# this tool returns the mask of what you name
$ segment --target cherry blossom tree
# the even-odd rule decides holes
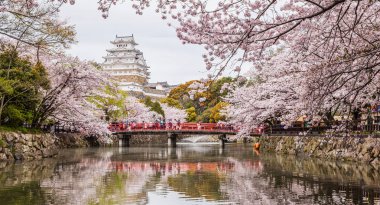
[[[152,111],[142,103],[136,98],[134,97],[128,97],[125,103],[125,108],[127,112],[127,120],[130,121],[143,122],[141,121],[150,122],[154,122],[156,117],[160,117],[158,113]]]
[[[350,82],[345,79],[337,90],[337,85],[322,86],[327,78],[323,73],[326,69],[311,70],[308,62],[299,62],[295,64],[291,61],[293,53],[281,51],[279,53],[264,61],[258,62],[258,69],[248,74],[250,81],[242,87],[234,86],[232,93],[226,100],[232,105],[226,110],[232,123],[242,126],[242,133],[246,134],[263,122],[271,118],[281,121],[285,126],[289,126],[293,122],[301,116],[307,116],[307,120],[317,122],[317,123],[322,121],[329,126],[333,125],[334,115],[345,116],[348,120],[352,121],[352,114],[354,110],[361,109],[369,104],[376,104],[377,100],[379,81],[379,76],[374,77],[366,86],[357,89],[361,90],[354,93],[352,88],[356,86],[361,86],[365,81],[359,80]],[[352,128],[349,124],[345,124],[345,128]],[[276,69],[272,68],[276,65]]]
[[[109,85],[109,79],[107,75],[89,62],[81,61],[77,58],[64,55],[49,55],[47,54],[42,56],[41,62],[45,66],[48,73],[51,84],[49,89],[45,90],[41,90],[42,100],[34,113],[33,125],[38,126],[46,122],[46,120],[52,120],[63,124],[75,126],[85,133],[98,133],[107,132],[107,122],[100,120],[103,110],[98,109],[96,105],[88,100],[89,97],[102,95],[102,86]]]
[[[161,103],[161,106],[164,111],[165,115],[165,117],[166,121],[173,120],[178,120],[182,122],[184,122],[187,116],[186,111],[184,110],[173,107],[170,106],[164,103]]]
[[[316,62],[324,62],[323,67],[327,65],[333,66],[340,61],[338,57],[343,57],[347,61],[351,62],[364,54],[371,57],[376,49],[378,32],[376,28],[379,22],[377,21],[380,2],[368,0],[364,1],[340,0],[335,1],[327,0],[316,1],[306,0],[291,1],[287,0],[278,1],[242,0],[218,1],[220,2],[195,0],[176,0],[172,1],[162,0],[132,0],[132,7],[136,9],[136,13],[141,14],[143,10],[153,4],[157,7],[156,11],[161,14],[163,19],[173,18],[178,36],[184,43],[203,44],[208,51],[204,56],[208,68],[219,65],[218,69],[223,70],[227,64],[236,65],[235,70],[240,71],[239,65],[248,62],[255,62],[266,57],[266,51],[274,46],[285,44],[291,48],[290,52],[298,52],[301,58],[308,56],[320,60]],[[107,15],[111,6],[119,0],[100,0],[99,9]],[[222,60],[213,63],[216,58]]]
[[[256,90],[252,91],[248,88],[243,88],[241,95],[249,95],[272,108],[268,110],[267,116],[276,114],[278,105],[280,110],[287,109],[280,114],[288,119],[302,113],[307,113],[313,116],[326,116],[326,113],[345,113],[349,115],[353,109],[362,107],[366,104],[374,103],[379,94],[379,28],[379,15],[380,3],[376,1],[329,0],[313,1],[307,0],[287,1],[234,0],[217,2],[194,0],[173,1],[159,0],[155,1],[141,0],[133,0],[133,6],[139,14],[153,2],[164,19],[173,18],[170,22],[176,29],[178,37],[185,43],[198,44],[204,45],[207,52],[203,55],[208,70],[214,67],[216,76],[226,69],[231,68],[239,72],[244,65],[255,69],[257,73],[277,72],[287,76],[269,75],[265,77],[265,81],[263,85],[253,86]],[[99,1],[101,10],[107,14],[109,7],[117,1],[105,1]],[[273,57],[273,51],[282,53]],[[268,93],[270,97],[266,98],[264,93]],[[252,96],[252,92],[259,95]],[[283,50],[276,51],[279,47]]]
[[[258,127],[262,123],[270,118],[277,118],[288,126],[300,116],[309,110],[307,98],[304,87],[306,80],[303,76],[302,72],[289,73],[286,66],[281,68],[279,67],[275,70],[271,68],[275,65],[270,61],[265,61],[260,65],[264,67],[258,71],[252,72],[248,74],[250,80],[242,86],[230,86],[231,93],[226,99],[230,104],[226,110],[230,122],[240,127],[241,134],[249,134],[253,129]],[[287,52],[282,52],[281,55],[277,55],[272,58],[277,58],[282,59]]]
[[[0,28],[0,41],[2,44],[11,41],[15,42],[18,44],[25,44],[37,48],[37,54],[42,49],[50,49],[48,50],[65,48],[74,42],[75,31],[73,26],[69,25],[64,21],[59,20],[58,14],[60,7],[64,4],[69,2],[73,4],[73,0],[69,1],[63,0],[25,0],[23,1],[17,0],[0,1],[0,19],[1,23]]]
[[[156,11],[162,15],[162,19],[167,20],[169,25],[175,27],[178,37],[185,43],[204,45],[206,51],[203,57],[207,68],[216,77],[227,69],[231,69],[239,73],[244,66],[253,69],[255,73],[253,77],[258,76],[263,79],[262,84],[239,88],[231,98],[231,102],[240,106],[230,108],[241,109],[257,107],[259,113],[248,117],[248,112],[241,111],[238,117],[255,118],[255,119],[237,121],[252,123],[274,115],[281,115],[283,119],[292,120],[300,114],[305,113],[311,116],[331,118],[332,113],[339,113],[343,115],[350,115],[352,110],[359,109],[368,104],[376,103],[379,95],[379,62],[379,33],[380,2],[369,0],[358,1],[348,0],[297,0],[293,1],[287,0],[278,1],[244,0],[211,1],[191,0],[131,0],[132,6],[138,14],[142,14],[143,10],[152,5],[156,6]],[[107,18],[110,7],[121,0],[99,0],[99,8]],[[244,94],[246,98],[245,104],[240,100]],[[256,99],[255,105],[248,99]]]

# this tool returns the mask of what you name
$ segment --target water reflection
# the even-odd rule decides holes
[[[380,204],[380,172],[373,167],[366,165],[331,162],[324,160],[299,158],[259,153],[250,146],[238,145],[229,145],[221,151],[218,145],[181,145],[176,148],[158,147],[105,148],[95,149],[76,149],[63,151],[58,158],[26,163],[0,163],[0,198],[1,204],[167,204],[319,204]]]

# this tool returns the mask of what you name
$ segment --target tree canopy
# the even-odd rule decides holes
[[[204,81],[193,80],[180,85],[172,89],[169,94],[167,98],[162,99],[161,102],[164,102],[172,106],[177,108],[186,109],[187,117],[187,121],[193,122],[197,121],[208,122],[216,122],[225,120],[225,115],[220,113],[227,105],[227,103],[223,101],[223,97],[227,96],[228,90],[224,89],[224,85],[234,82],[234,79],[230,77],[225,77],[212,81],[211,80],[203,82]]]
[[[157,113],[159,115],[163,117],[165,117],[165,115],[164,111],[161,106],[159,102],[157,101],[152,101],[152,100],[149,96],[145,98],[142,101],[145,105],[146,106],[152,111]]]
[[[62,5],[69,1],[59,0],[45,0],[47,1],[31,0],[20,1],[16,0],[0,1],[0,19],[1,23],[0,28],[0,43],[5,44],[11,42],[18,44],[30,45],[29,50],[33,47],[37,49],[37,56],[40,50],[52,50],[66,48],[71,44],[75,42],[74,38],[75,34],[74,27],[59,19],[58,13]],[[69,2],[73,4],[74,0]]]
[[[210,77],[217,77],[228,69],[235,71],[240,75],[242,68],[247,67],[251,70],[245,76],[252,80],[246,84],[236,81],[237,85],[227,101],[230,105],[227,110],[232,122],[241,125],[247,131],[256,126],[264,120],[274,116],[280,116],[281,120],[289,124],[301,115],[306,115],[315,120],[329,118],[336,113],[352,118],[355,110],[379,103],[380,89],[380,43],[379,39],[380,33],[380,2],[371,0],[356,1],[352,0],[295,0],[272,1],[250,0],[213,1],[207,0],[131,0],[132,4],[137,14],[142,14],[143,10],[152,5],[156,5],[156,11],[171,26],[175,27],[178,37],[185,43],[204,45],[205,51],[203,56],[206,69],[211,71]],[[53,11],[63,3],[75,1],[47,1],[47,4],[41,5],[35,0],[19,1],[12,0],[0,2],[0,19],[4,20],[0,31],[1,37],[33,45],[39,48],[43,45],[51,47],[73,41],[70,27],[56,20],[55,12],[40,12],[44,11]],[[219,115],[213,114],[211,108],[216,106],[223,107],[216,94],[218,89],[212,90],[213,83],[194,81],[183,84],[174,90],[164,102],[174,107],[187,109],[191,120],[212,121]],[[105,18],[108,14],[111,7],[121,0],[104,0],[97,3]],[[33,18],[37,14],[48,14],[41,18]]]
[[[380,2],[368,0],[363,1],[345,0],[332,1],[328,0],[317,1],[303,0],[266,1],[256,0],[241,1],[237,0],[217,2],[196,0],[174,1],[156,0],[158,1],[134,1],[133,7],[140,14],[153,2],[157,4],[157,11],[176,28],[177,36],[185,43],[204,45],[206,51],[203,56],[207,69],[218,75],[227,69],[232,69],[239,73],[244,66],[252,69],[247,78],[261,78],[261,83],[238,87],[228,101],[232,106],[228,110],[235,123],[250,128],[254,127],[271,116],[281,116],[281,121],[289,124],[300,116],[306,115],[313,120],[319,120],[337,113],[352,118],[355,110],[365,108],[368,104],[374,105],[379,103],[380,88],[379,29]],[[107,14],[114,0],[100,2],[101,9]]]
[[[15,50],[7,50],[7,51],[0,53],[0,124],[18,125],[22,125],[22,123],[27,122],[31,123],[35,114],[35,110],[38,105],[41,95],[40,90],[47,90],[50,86],[47,73],[43,65],[40,62],[34,65],[27,59],[20,57]]]
[[[89,99],[90,102],[96,105],[96,107],[104,111],[105,119],[107,121],[119,121],[127,117],[128,113],[126,109],[125,108],[125,104],[127,97],[127,93],[124,91],[120,90],[115,86],[105,85],[103,89],[102,87],[101,94],[101,95],[90,96]]]

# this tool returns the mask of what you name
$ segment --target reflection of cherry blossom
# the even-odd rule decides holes
[[[83,159],[77,163],[64,166],[64,169],[57,170],[57,172],[49,178],[46,179],[41,182],[41,186],[45,191],[53,196],[52,199],[53,200],[51,204],[58,204],[77,205],[85,204],[92,198],[96,198],[97,194],[96,187],[101,185],[102,181],[102,177],[106,175],[108,171],[107,167],[110,162],[111,153],[106,153],[99,159]]]

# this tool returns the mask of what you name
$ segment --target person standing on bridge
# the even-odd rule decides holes
[[[161,129],[165,128],[164,127],[164,120],[162,119],[161,118],[159,122],[160,128]]]
[[[129,126],[127,118],[125,121],[125,125],[126,127],[124,128],[129,129]]]
[[[173,120],[176,122],[173,126],[173,130],[174,129],[178,130],[179,128],[180,122],[176,119]]]
[[[220,128],[222,130],[226,129],[225,128],[225,124],[224,123],[220,123],[219,129]]]
[[[142,121],[142,123],[143,129],[147,129],[147,123],[144,121]]]
[[[160,129],[160,126],[161,118],[159,118],[155,120],[154,127],[156,129]]]
[[[172,129],[173,124],[170,118],[168,125],[168,129]]]
[[[130,132],[132,129],[132,127],[133,123],[131,122],[130,121],[128,125],[127,123],[127,128]]]

